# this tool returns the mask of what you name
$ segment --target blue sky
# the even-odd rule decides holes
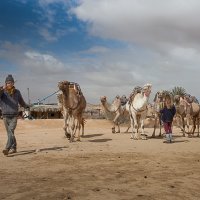
[[[171,0],[164,2],[156,0],[147,1],[127,0],[79,0],[1,0],[0,5],[0,83],[4,84],[5,77],[11,73],[17,81],[16,85],[21,91],[27,101],[27,87],[30,91],[31,102],[33,103],[56,91],[58,81],[65,80],[79,83],[85,95],[88,102],[98,104],[100,96],[106,95],[110,101],[117,95],[129,95],[134,87],[138,85],[142,86],[146,83],[152,83],[152,96],[160,89],[170,90],[175,86],[183,86],[188,93],[200,97],[198,86],[200,60],[199,55],[200,47],[199,43],[200,27],[198,20],[200,13],[200,3],[196,0],[187,1]],[[55,95],[45,102],[55,102]]]

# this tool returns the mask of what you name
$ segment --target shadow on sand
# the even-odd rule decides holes
[[[7,158],[8,157],[13,157],[17,156],[30,154],[44,151],[52,151],[57,150],[55,151],[60,151],[65,148],[69,148],[67,146],[63,146],[61,147],[52,147],[39,149],[29,150],[19,151],[16,153],[12,154],[8,154]]]
[[[92,140],[89,140],[89,142],[107,142],[113,140],[111,139],[96,139]]]
[[[83,138],[89,138],[105,135],[103,134],[92,134],[88,135],[80,136]]]
[[[179,143],[184,143],[182,142],[186,143],[190,141],[188,140],[174,140],[170,143],[166,141],[164,141],[162,142],[168,144]]]

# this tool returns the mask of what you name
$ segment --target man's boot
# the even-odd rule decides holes
[[[169,133],[166,133],[166,142],[169,143],[170,143],[170,137]]]
[[[170,143],[171,143],[173,139],[172,134],[173,133],[169,133],[169,137]]]

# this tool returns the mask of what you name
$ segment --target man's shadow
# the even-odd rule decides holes
[[[39,149],[25,150],[16,152],[18,153],[8,154],[7,158],[8,157],[12,157],[24,155],[31,154],[44,151],[56,151],[54,150],[59,151],[61,151],[66,148],[68,148],[67,146],[64,146],[60,147],[52,147]]]

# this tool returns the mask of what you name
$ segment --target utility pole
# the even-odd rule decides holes
[[[28,94],[28,103],[30,106],[30,99],[29,88],[27,88]]]

